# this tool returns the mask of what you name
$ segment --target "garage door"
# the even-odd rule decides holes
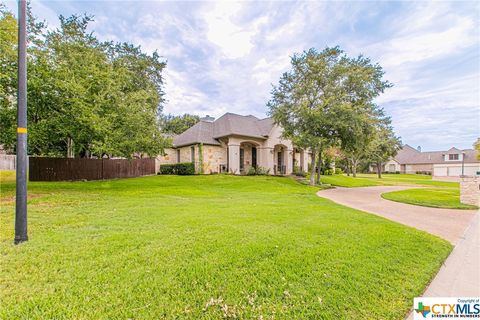
[[[447,167],[434,167],[434,176],[447,176]]]
[[[448,176],[459,176],[461,175],[461,171],[462,171],[460,166],[456,167],[448,167]]]

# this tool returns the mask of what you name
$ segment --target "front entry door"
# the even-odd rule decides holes
[[[283,151],[281,151],[277,153],[277,163],[278,173],[283,174],[282,168],[283,164]]]
[[[244,170],[244,150],[242,147],[240,150],[240,155],[239,159],[240,163],[240,171],[243,172]]]
[[[256,147],[252,147],[252,165],[255,169],[257,166],[257,151]]]

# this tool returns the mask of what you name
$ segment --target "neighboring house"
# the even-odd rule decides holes
[[[157,158],[160,164],[169,164],[185,162],[193,162],[198,173],[201,168],[204,174],[227,172],[237,174],[246,174],[251,167],[261,167],[269,170],[269,174],[291,174],[294,170],[307,171],[308,165],[311,161],[311,155],[306,151],[294,146],[291,141],[281,138],[282,129],[274,124],[272,118],[259,119],[251,115],[245,116],[231,113],[227,113],[216,120],[208,116],[181,134],[173,137],[173,148],[165,150],[166,154]]]
[[[477,151],[473,149],[469,149],[461,150],[453,147],[447,151],[442,151],[422,152],[420,148],[416,149],[406,144],[397,154],[394,158],[390,159],[382,168],[384,172],[417,173],[427,173],[436,176],[458,176],[465,175],[469,176],[476,175],[480,170],[480,162],[477,158]],[[371,167],[372,172],[376,170],[375,167]]]

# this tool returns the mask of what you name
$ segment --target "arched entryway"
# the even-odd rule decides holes
[[[239,166],[241,174],[246,174],[252,167],[255,168],[258,166],[258,148],[259,144],[251,141],[246,141],[241,143],[240,143]]]

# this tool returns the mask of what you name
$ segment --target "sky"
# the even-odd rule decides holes
[[[32,4],[34,16],[47,22],[51,29],[58,27],[58,15],[87,14],[93,15],[95,20],[89,28],[99,39],[134,43],[150,53],[156,50],[167,62],[165,77],[166,102],[164,108],[165,113],[179,114],[188,113],[218,117],[227,112],[266,117],[271,88],[277,83],[282,73],[289,70],[291,56],[313,47],[321,50],[328,46],[339,46],[351,57],[363,54],[382,66],[385,72],[384,78],[395,85],[376,100],[392,119],[395,132],[406,143],[426,151],[446,150],[453,146],[469,149],[480,134],[480,2],[432,2],[356,1],[290,2],[286,1],[260,2],[96,1],[41,1],[33,0]],[[15,1],[7,1],[7,6],[16,14]]]

